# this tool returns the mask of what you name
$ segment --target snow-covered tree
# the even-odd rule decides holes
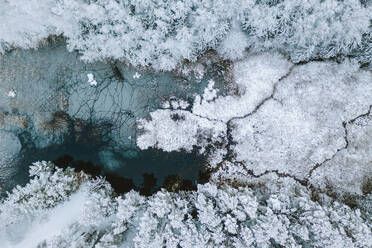
[[[96,0],[85,1],[71,0],[49,0],[37,1],[11,0],[0,6],[1,19],[0,34],[0,52],[15,47],[37,47],[39,43],[50,36],[62,35],[67,38],[67,45],[70,50],[78,50],[85,61],[94,61],[112,59],[125,61],[135,66],[145,66],[160,70],[172,70],[184,61],[194,61],[210,48],[216,50],[226,59],[236,60],[241,58],[247,49],[253,52],[275,50],[288,54],[293,62],[307,61],[311,59],[326,59],[331,57],[344,56],[356,57],[360,63],[370,63],[372,59],[371,32],[372,6],[369,1],[362,3],[358,0],[311,0],[257,1],[235,0],[231,1],[217,0]]]
[[[369,247],[371,243],[371,226],[369,213],[362,208],[352,209],[340,202],[330,199],[321,203],[312,200],[310,190],[289,178],[280,178],[274,186],[264,188],[236,187],[225,185],[218,186],[211,184],[199,185],[197,191],[173,193],[162,190],[149,197],[140,196],[138,192],[133,191],[117,197],[108,183],[102,178],[91,178],[81,173],[75,173],[72,169],[60,170],[50,163],[42,162],[31,165],[30,172],[35,178],[25,186],[16,188],[0,205],[0,240],[3,247],[114,247],[245,247],[249,246],[266,247],[278,246],[285,247],[301,247],[305,246],[326,247]]]

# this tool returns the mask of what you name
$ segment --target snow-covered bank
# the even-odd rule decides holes
[[[280,179],[273,185],[257,190],[246,187],[232,188],[228,186],[217,187],[212,184],[199,185],[197,191],[178,194],[161,191],[150,197],[144,197],[133,191],[116,198],[110,186],[102,179],[90,179],[81,174],[74,173],[70,170],[62,171],[45,162],[40,162],[31,167],[31,171],[35,178],[25,187],[16,189],[0,205],[0,242],[9,247],[24,247],[33,244],[48,247],[181,247],[271,247],[275,244],[286,247],[314,246],[319,247],[369,247],[371,243],[371,225],[364,210],[371,200],[371,195],[359,201],[358,207],[353,209],[324,195],[322,203],[313,201],[310,191],[290,178]]]

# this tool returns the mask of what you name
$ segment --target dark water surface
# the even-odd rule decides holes
[[[205,158],[196,152],[189,153],[183,152],[165,152],[157,149],[135,150],[126,154],[121,154],[113,153],[115,157],[115,162],[119,163],[117,167],[108,169],[106,164],[102,161],[98,155],[102,148],[84,144],[72,143],[67,143],[62,145],[56,145],[41,149],[24,149],[18,162],[19,166],[29,165],[36,161],[52,161],[58,166],[64,168],[68,166],[75,168],[76,171],[83,171],[88,174],[94,176],[105,176],[117,193],[124,193],[133,189],[139,191],[144,195],[150,195],[161,188],[165,188],[170,191],[187,190],[195,190],[197,183],[204,183],[205,173],[204,168],[205,162]],[[28,180],[28,168],[22,168],[16,176],[18,185],[24,185]]]

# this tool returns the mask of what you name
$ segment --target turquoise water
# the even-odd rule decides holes
[[[9,176],[0,182],[1,192],[10,190],[16,185],[24,185],[28,180],[28,166],[33,162],[41,160],[52,161],[68,161],[74,166],[95,174],[111,176],[113,184],[121,185],[120,179],[115,178],[115,176],[133,181],[126,184],[148,195],[163,186],[164,182],[182,181],[182,185],[189,189],[194,187],[205,160],[195,152],[191,153],[180,152],[166,153],[155,149],[143,151],[137,149],[135,142],[137,135],[136,120],[148,117],[150,112],[159,108],[164,101],[176,98],[192,102],[196,94],[201,94],[210,79],[214,80],[223,93],[224,79],[221,68],[210,63],[204,64],[205,72],[204,77],[187,76],[176,73],[147,71],[131,67],[119,62],[94,63],[86,64],[79,60],[78,53],[68,53],[62,40],[36,50],[14,50],[0,57],[0,93],[6,95],[11,89],[16,92],[16,98],[0,97],[0,115],[5,114],[16,120],[26,119],[28,124],[23,127],[22,123],[0,125],[0,129],[15,134],[22,143],[21,153],[14,159],[14,166],[7,168]],[[87,76],[90,72],[98,83],[96,87],[90,86]]]

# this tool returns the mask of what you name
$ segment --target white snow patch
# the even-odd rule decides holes
[[[16,96],[16,91],[14,90],[10,90],[7,95],[7,96],[11,98],[15,98]]]
[[[231,96],[233,95],[219,97],[213,101],[209,101],[216,96],[217,91],[212,89],[214,85],[210,83],[204,92],[203,99],[196,97],[192,110],[195,114],[213,119],[218,119],[226,122],[233,117],[243,116],[253,111],[259,103],[272,94],[275,83],[289,71],[292,65],[287,59],[280,55],[275,53],[266,53],[258,55],[251,55],[246,59],[240,62],[235,63],[233,73],[235,81],[239,88],[241,96]]]
[[[94,78],[94,75],[90,73],[87,74],[88,79],[88,83],[89,82],[91,86],[97,86],[98,83],[97,82]]]
[[[203,146],[207,145],[206,139],[211,138],[211,142],[222,141],[221,139],[226,135],[226,126],[224,123],[213,121],[198,117],[187,111],[179,110],[167,110],[158,110],[151,113],[151,120],[147,120],[143,119],[139,120],[139,128],[143,129],[144,133],[137,138],[137,145],[142,149],[146,149],[150,147],[157,147],[162,149],[165,151],[176,151],[183,148],[187,151],[191,151],[194,145],[203,147]]]
[[[141,73],[140,75],[137,71],[133,76],[133,79],[139,79],[141,77]]]

